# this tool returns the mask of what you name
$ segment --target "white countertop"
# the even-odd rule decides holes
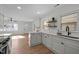
[[[41,32],[44,33],[53,35],[57,35],[57,33],[53,33],[45,32]]]
[[[75,37],[79,38],[79,37],[75,36],[67,37],[55,34],[51,33],[47,33],[45,34],[50,34],[55,36],[59,36],[64,38],[72,40],[79,41],[79,39],[73,38],[70,37]]]
[[[76,40],[74,41],[79,41],[79,39],[72,38],[68,37],[64,37],[65,39]]]
[[[31,33],[43,33],[41,32],[28,32]]]
[[[66,36],[57,35],[57,33],[54,33],[50,32],[52,33],[46,32],[30,32],[33,33],[44,33],[52,35],[58,36],[68,39],[79,41],[79,39],[74,38],[70,38],[72,37],[76,37],[78,36],[73,36],[71,35],[71,37],[64,37]],[[79,38],[79,37],[78,37],[78,38]]]
[[[5,34],[0,34],[0,38],[2,36],[10,36],[12,34],[10,33],[3,33]]]
[[[0,42],[1,42],[7,38],[12,34],[10,33],[6,34],[0,34]]]

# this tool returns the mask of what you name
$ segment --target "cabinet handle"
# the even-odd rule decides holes
[[[65,43],[61,42],[62,45],[65,45],[63,44]]]
[[[47,38],[47,36],[44,37]]]

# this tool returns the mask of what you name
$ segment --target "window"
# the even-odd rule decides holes
[[[10,23],[8,24],[4,24],[4,27],[2,28],[0,28],[0,31],[18,31],[18,24],[14,24]]]
[[[4,30],[9,31],[17,31],[18,29],[18,24],[6,24],[6,27],[4,27]]]

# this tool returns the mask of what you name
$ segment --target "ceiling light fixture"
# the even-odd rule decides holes
[[[21,10],[22,9],[19,5],[17,8],[17,9]]]
[[[38,12],[37,10],[37,14],[40,14],[39,10]]]

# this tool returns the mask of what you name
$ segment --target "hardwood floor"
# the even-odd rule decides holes
[[[11,54],[52,54],[52,52],[47,48],[43,45],[41,44],[30,48],[28,45],[28,34],[23,34],[25,35],[21,35],[24,37],[21,37],[17,35],[15,37],[17,38],[12,39],[12,49]]]

